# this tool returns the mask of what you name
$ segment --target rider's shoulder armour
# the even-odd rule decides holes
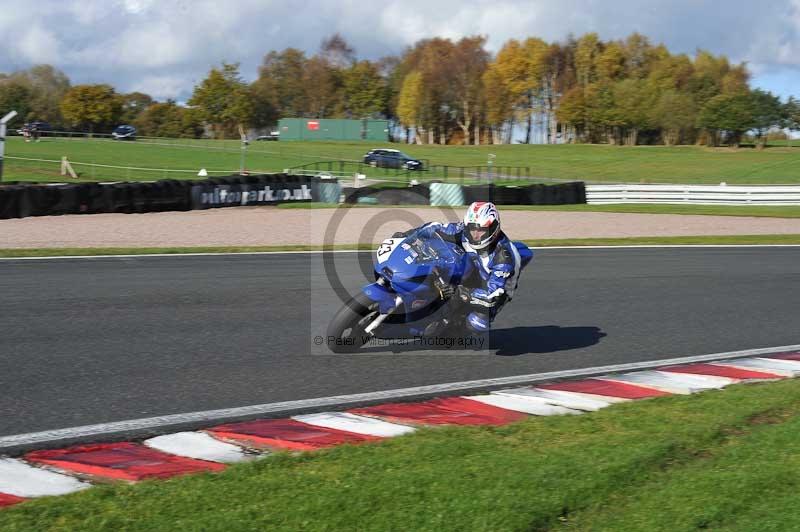
[[[513,252],[510,247],[514,244],[502,233],[497,242],[492,263],[495,266],[506,264],[513,266],[515,265],[515,260]]]

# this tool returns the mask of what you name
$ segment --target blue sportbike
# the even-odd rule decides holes
[[[461,327],[468,310],[459,298],[453,297],[459,286],[474,283],[480,273],[475,270],[480,266],[458,244],[446,241],[437,234],[422,236],[415,231],[404,237],[384,240],[377,249],[374,261],[375,282],[365,286],[340,309],[329,324],[327,331],[327,344],[334,353],[344,353],[357,351],[374,337],[385,338],[463,334]],[[521,270],[531,261],[533,253],[523,242],[512,242],[519,252]]]

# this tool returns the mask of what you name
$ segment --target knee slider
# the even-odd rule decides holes
[[[467,317],[467,325],[473,330],[477,332],[487,332],[490,328],[490,319],[487,315],[474,312],[470,312]]]

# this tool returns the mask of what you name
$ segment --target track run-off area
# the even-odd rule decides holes
[[[541,249],[524,273],[514,299],[496,320],[490,344],[468,349],[423,345],[373,345],[354,355],[335,355],[315,342],[342,301],[332,287],[338,284],[351,293],[368,280],[371,253],[336,253],[326,270],[321,252],[191,256],[158,256],[0,260],[0,288],[3,304],[0,344],[0,436],[185,413],[473,380],[562,371],[766,347],[797,344],[800,303],[800,247],[673,247],[663,248]]]

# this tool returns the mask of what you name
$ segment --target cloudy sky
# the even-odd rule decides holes
[[[475,34],[487,35],[489,49],[494,52],[509,38],[537,36],[549,41],[593,31],[605,39],[620,38],[636,30],[676,52],[693,53],[698,47],[727,55],[734,61],[747,61],[754,76],[754,84],[784,96],[800,94],[800,0],[667,0],[385,0],[381,2],[339,0],[0,0],[0,32],[4,37],[0,55],[0,71],[6,72],[48,62],[64,70],[74,83],[109,82],[124,92],[140,90],[161,99],[169,97],[185,100],[211,66],[221,61],[240,62],[243,76],[252,80],[257,74],[257,67],[266,51],[292,46],[314,53],[323,37],[339,31],[352,45],[360,58],[377,58],[387,54],[396,54],[420,38],[435,36],[455,38]]]

